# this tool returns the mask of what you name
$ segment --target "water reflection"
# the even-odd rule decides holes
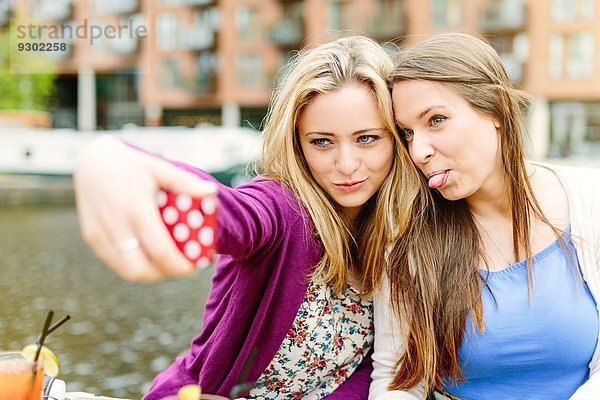
[[[102,264],[87,247],[80,237],[76,214],[73,207],[2,207],[0,211],[0,338],[0,349],[19,349],[30,343],[34,343],[49,309],[54,309],[57,319],[68,313],[73,319],[48,338],[47,343],[58,355],[61,366],[60,378],[66,381],[68,391],[87,391],[103,395],[136,399],[141,397],[155,375],[169,364],[175,356],[186,349],[191,339],[200,329],[203,304],[210,286],[211,269],[200,272],[192,278],[149,284],[140,284],[125,282]]]

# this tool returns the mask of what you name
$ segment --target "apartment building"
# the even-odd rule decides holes
[[[344,30],[368,34],[382,42],[405,34],[405,9],[403,1],[235,0],[0,0],[0,25],[8,23],[9,3],[12,9],[23,8],[37,24],[51,24],[85,29],[126,26],[147,28],[147,37],[98,38],[91,43],[90,37],[66,37],[67,51],[52,53],[60,74],[54,123],[56,127],[78,127],[84,129],[114,129],[129,123],[140,125],[195,125],[205,123],[232,125],[246,124],[258,127],[264,117],[276,75],[295,50],[334,39]]]
[[[432,33],[451,31],[477,32],[488,38],[499,52],[513,81],[534,96],[531,151],[536,156],[592,156],[600,153],[600,0],[323,0],[13,0],[12,3],[26,3],[38,20],[93,26],[126,25],[146,28],[147,36],[100,40],[91,46],[88,39],[76,38],[68,42],[68,50],[55,56],[60,71],[58,104],[55,119],[55,126],[78,126],[82,128],[117,128],[127,123],[142,125],[195,125],[204,123],[259,126],[266,111],[277,72],[297,49],[330,40],[350,32],[366,34],[383,43],[389,41],[402,45],[414,43]],[[0,24],[6,24],[9,0],[0,0]]]
[[[600,0],[547,0],[537,1],[515,0],[433,0],[421,2],[406,0],[408,42],[415,42],[425,35],[446,31],[477,32],[490,40],[501,56],[511,78],[516,85],[534,96],[530,128],[530,153],[537,158],[574,156],[587,158],[600,156]]]

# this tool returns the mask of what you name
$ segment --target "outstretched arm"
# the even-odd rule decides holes
[[[106,136],[95,140],[80,154],[74,175],[74,183],[78,217],[83,238],[103,262],[125,279],[136,281],[149,281],[171,276],[183,276],[194,272],[194,267],[179,251],[171,238],[160,217],[154,197],[159,188],[200,197],[216,195],[217,186],[175,166],[164,160],[135,149],[113,137]]]

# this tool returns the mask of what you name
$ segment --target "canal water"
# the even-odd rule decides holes
[[[45,343],[58,355],[61,369],[59,377],[67,382],[67,391],[84,391],[107,396],[139,399],[157,373],[167,367],[173,359],[187,348],[190,341],[201,328],[201,318],[210,283],[212,268],[200,272],[190,278],[164,281],[157,283],[132,283],[124,281],[101,263],[81,239],[74,206],[48,206],[10,207],[2,206],[0,213],[0,349],[8,350],[19,349],[36,340],[48,310],[55,310],[55,321],[67,313],[73,318],[51,335]]]

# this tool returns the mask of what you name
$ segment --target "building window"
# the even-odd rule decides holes
[[[347,1],[340,0],[338,1],[330,1],[327,6],[327,16],[328,14],[327,23],[327,29],[331,31],[337,31],[346,29],[350,29],[353,25],[354,18],[352,13],[354,9],[354,5]]]
[[[368,20],[369,34],[376,36],[398,36],[404,33],[405,25],[404,20],[405,16],[404,9],[404,1],[392,0],[377,0],[375,3],[376,11]]]
[[[163,13],[157,16],[157,36],[156,34],[159,49],[164,50],[172,50],[177,48],[179,19],[177,15],[172,13]]]
[[[550,36],[549,45],[549,58],[548,69],[550,78],[555,79],[561,79],[563,76],[564,45],[564,41],[562,35],[555,33]]]
[[[551,11],[553,21],[559,23],[568,22],[572,22],[577,20],[582,21],[594,21],[595,7],[595,0],[552,0]]]
[[[98,125],[104,129],[119,129],[127,124],[134,124],[140,126],[144,126],[144,111],[138,101],[138,83],[136,70],[124,70],[109,74],[98,74],[96,79],[97,113],[98,111],[97,119]]]
[[[129,13],[135,11],[139,6],[137,0],[95,0],[93,3],[93,9],[96,13],[101,14],[110,14]]]
[[[556,102],[551,105],[551,136],[549,157],[563,157],[574,156],[596,158],[600,155],[600,102]]]
[[[180,70],[180,61],[176,58],[166,58],[160,63],[159,70],[160,71],[158,75],[159,79],[159,85],[164,88],[172,88],[181,87],[182,83],[182,76]]]
[[[236,10],[235,18],[235,22],[238,32],[238,36],[241,40],[246,42],[260,40],[262,31],[260,20],[260,14],[257,9],[249,7],[241,7]]]
[[[565,37],[559,33],[555,33],[551,35],[549,43],[549,74],[552,79],[560,79],[566,76],[571,79],[587,79],[591,78],[594,72],[594,37],[592,32],[579,32],[570,34]]]
[[[591,78],[593,74],[594,50],[594,38],[592,32],[580,32],[578,33],[570,34],[568,37],[568,48],[569,48],[567,60],[567,74],[569,78],[578,79],[584,79]]]
[[[281,7],[282,15],[277,22],[270,27],[269,34],[269,38],[273,43],[292,48],[296,48],[301,47],[301,42],[304,36],[304,10],[303,3],[296,1],[291,2],[282,2]]]
[[[192,15],[192,21],[190,25],[184,27],[180,27],[179,34],[179,47],[183,49],[197,51],[208,49],[214,46],[215,40],[215,32],[218,28],[218,10],[215,8],[204,8],[195,10]]]
[[[498,34],[494,38],[490,39],[492,45],[496,50],[500,56],[507,72],[512,82],[517,84],[522,82],[523,78],[524,66],[529,53],[529,45],[527,36],[523,33],[521,33],[514,35],[502,35]]]
[[[110,102],[136,102],[138,99],[138,77],[135,70],[132,70],[108,75],[98,75],[98,95]]]
[[[595,21],[595,0],[581,0],[579,1],[580,9],[579,7],[581,18],[582,20],[593,21]]]
[[[443,28],[459,27],[464,25],[464,0],[431,0],[431,6],[432,24],[434,27]]]
[[[211,52],[203,52],[197,57],[196,72],[196,78],[194,84],[195,88],[200,91],[209,91],[214,89],[216,73],[217,58],[215,53]]]
[[[9,0],[0,0],[0,27],[3,26],[9,22],[10,9],[9,6]]]
[[[262,87],[264,82],[264,75],[261,56],[257,53],[242,53],[237,56],[235,64],[237,82],[240,86],[247,87]]]

